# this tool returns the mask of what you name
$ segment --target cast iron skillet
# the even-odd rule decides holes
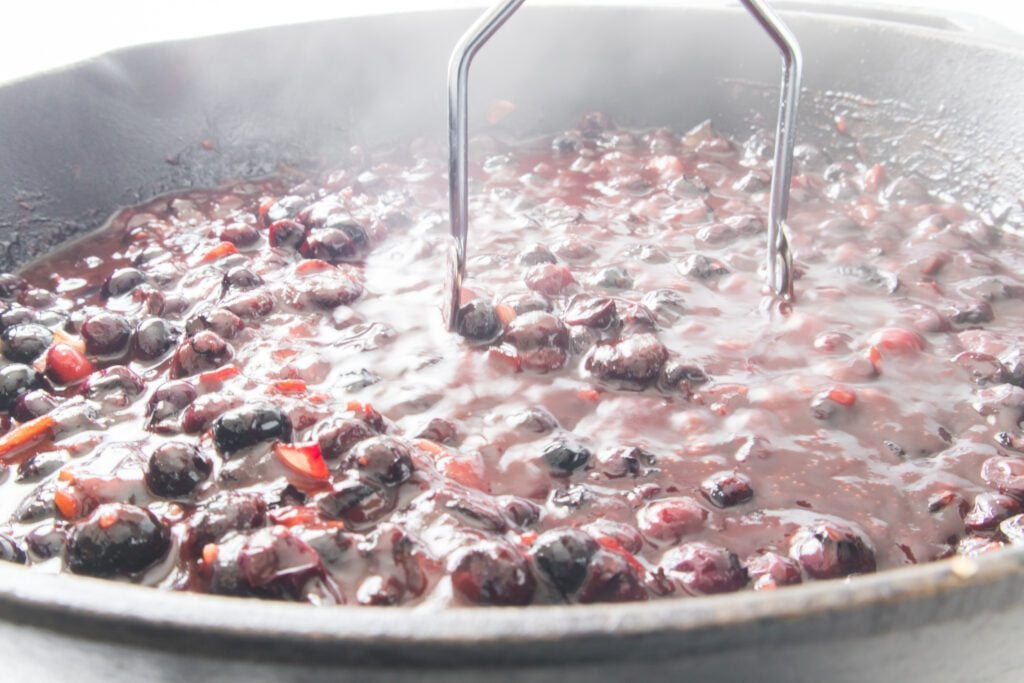
[[[715,597],[613,605],[427,611],[401,608],[311,608],[307,606],[165,592],[84,578],[45,575],[0,563],[0,668],[6,680],[248,680],[589,681],[612,680],[1014,680],[1024,661],[1017,630],[1024,621],[1024,550],[1008,549],[972,560],[949,561],[759,594],[748,592]],[[116,208],[169,190],[270,173],[280,164],[342,163],[354,142],[376,151],[416,135],[443,141],[443,73],[448,50],[474,13],[427,12],[357,18],[135,48],[0,88],[0,267],[11,268],[101,223]],[[804,45],[808,69],[800,141],[825,141],[836,156],[851,152],[854,142],[834,134],[834,115],[848,116],[866,149],[957,191],[1008,229],[1024,229],[1021,207],[1024,91],[1024,51],[997,46],[940,18],[885,14],[820,12],[797,8],[786,15]],[[778,63],[772,47],[740,10],[691,10],[624,3],[620,6],[526,8],[485,50],[473,70],[477,113],[495,98],[513,100],[518,110],[495,136],[557,131],[588,110],[606,110],[625,125],[688,127],[708,117],[730,134],[771,123]]]

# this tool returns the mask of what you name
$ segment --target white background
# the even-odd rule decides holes
[[[483,6],[488,0],[137,0],[5,0],[0,27],[0,80],[6,80],[85,58],[120,46],[284,23],[307,21],[354,13],[370,13],[444,6]],[[1018,0],[863,0],[816,0],[838,4],[866,4],[890,8],[915,7],[946,16],[978,15],[993,20],[1003,27],[1024,34],[1024,2]],[[665,4],[722,5],[727,0],[654,0]]]

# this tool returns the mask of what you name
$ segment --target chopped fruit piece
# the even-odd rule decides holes
[[[280,462],[293,471],[308,478],[319,480],[325,480],[329,478],[329,470],[321,454],[319,445],[315,443],[309,444],[288,444],[278,443],[274,445],[273,450]]]
[[[60,513],[65,519],[74,520],[78,518],[80,506],[77,498],[71,493],[65,490],[57,489],[54,493],[54,503]]]
[[[852,407],[856,401],[856,393],[849,389],[842,387],[837,387],[828,391],[827,396],[830,400],[844,407]]]
[[[198,379],[200,384],[216,384],[227,380],[240,374],[240,370],[233,364],[229,364],[215,370],[204,372],[200,374]]]
[[[20,450],[52,437],[52,429],[57,424],[53,416],[45,415],[17,426],[0,438],[0,462],[11,460]]]
[[[208,543],[203,546],[201,557],[204,563],[211,566],[218,558],[219,554],[219,548],[217,544],[213,543]]]
[[[91,374],[94,369],[92,364],[81,350],[68,344],[62,343],[57,343],[50,347],[46,357],[46,368],[47,374],[60,384],[71,384],[81,381]]]
[[[307,386],[305,382],[301,380],[281,380],[272,385],[274,391],[281,393],[302,393],[307,390]]]
[[[232,242],[221,242],[210,250],[200,259],[200,263],[210,263],[226,256],[238,253],[237,247]]]

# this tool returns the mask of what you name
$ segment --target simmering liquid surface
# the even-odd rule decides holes
[[[589,115],[577,127],[539,145],[490,146],[473,172],[469,259],[460,334],[446,333],[441,318],[447,204],[444,160],[419,154],[307,178],[290,176],[168,196],[120,212],[106,229],[0,280],[4,366],[1,370],[0,558],[38,567],[184,590],[335,604],[515,604],[636,600],[777,587],[982,552],[1024,540],[1024,443],[1019,424],[1024,413],[1024,245],[917,178],[891,176],[883,163],[832,159],[815,147],[799,147],[789,222],[799,279],[792,307],[765,295],[763,269],[770,144],[728,140],[706,124],[686,133],[618,130],[605,116]]]

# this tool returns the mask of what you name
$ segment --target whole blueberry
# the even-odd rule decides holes
[[[47,328],[41,325],[32,323],[26,323],[13,326],[6,329],[2,333],[4,357],[16,363],[31,363],[42,355],[49,347],[53,338],[53,333]]]
[[[66,554],[67,567],[74,573],[95,576],[126,576],[142,571],[164,556],[170,545],[169,532],[151,511],[137,506],[125,504],[106,504],[100,506],[87,518],[76,525],[68,539]]]
[[[32,368],[23,364],[12,364],[0,368],[0,409],[10,410],[18,399],[27,393],[39,383],[39,374]]]
[[[500,542],[482,541],[459,552],[452,557],[449,568],[452,585],[456,593],[472,604],[509,606],[530,604],[537,584],[527,562],[515,548]]]
[[[530,552],[536,565],[564,596],[572,594],[581,586],[586,576],[590,560],[599,547],[596,541],[586,533],[575,529],[566,528],[548,531],[540,535],[530,547]]]
[[[461,307],[458,313],[458,319],[457,329],[460,335],[470,340],[482,342],[490,341],[496,337],[501,330],[501,324],[494,306],[484,300],[474,300]]]
[[[103,287],[103,292],[106,297],[116,297],[128,293],[146,281],[145,275],[140,271],[134,268],[121,268],[112,272],[106,281]]]
[[[87,353],[99,356],[119,354],[128,347],[132,333],[132,327],[124,317],[113,313],[101,312],[88,317],[81,325],[81,334],[84,339]]]
[[[139,322],[134,337],[134,348],[137,356],[144,360],[154,360],[161,357],[173,348],[181,332],[163,318],[151,317]]]
[[[587,465],[592,453],[576,440],[568,438],[559,438],[549,443],[543,450],[542,457],[555,476],[568,476],[574,471]]]
[[[279,408],[271,404],[257,404],[244,406],[225,412],[213,421],[213,438],[218,449],[223,453],[228,454],[261,442],[273,440],[290,441],[292,432],[292,424],[287,415]]]
[[[212,470],[212,464],[209,458],[202,454],[195,445],[179,441],[170,441],[159,445],[150,455],[145,476],[148,487],[154,494],[168,498],[182,497],[191,494],[197,486],[208,478]]]

